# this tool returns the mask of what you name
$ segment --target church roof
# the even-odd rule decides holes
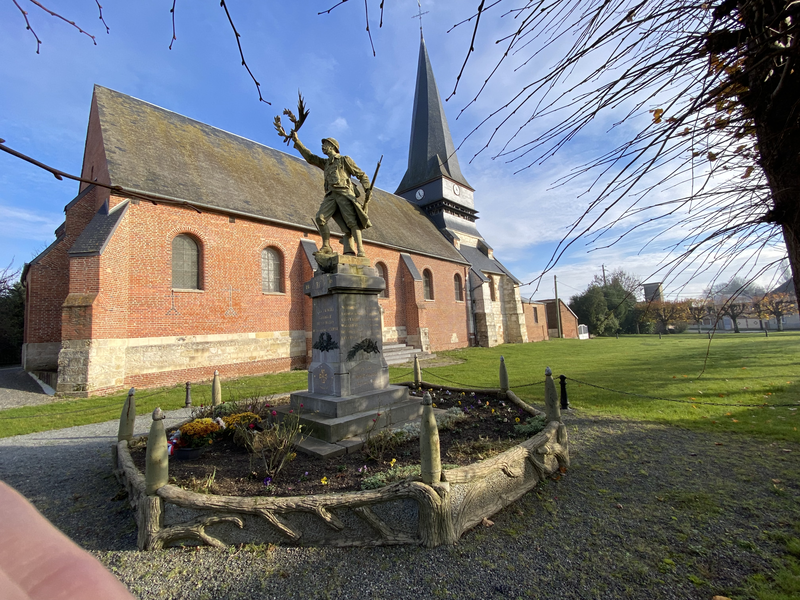
[[[521,283],[517,278],[497,260],[489,257],[476,247],[466,246],[462,244],[459,251],[475,270],[484,273],[489,273],[501,275],[506,275],[510,278],[517,284]]]
[[[75,241],[68,252],[70,256],[88,256],[101,254],[110,240],[114,232],[122,220],[128,207],[128,202],[123,202],[109,211],[107,203],[103,205],[97,212]]]
[[[409,150],[408,168],[396,192],[400,194],[442,176],[446,177],[473,190],[462,174],[442,103],[434,76],[424,40],[421,36],[416,86],[413,109],[411,134]]]
[[[95,86],[94,93],[111,184],[132,190],[168,197],[196,205],[314,231],[313,220],[323,196],[323,172],[296,157],[101,86]],[[362,233],[365,241],[463,263],[461,255],[441,234],[420,208],[393,194],[375,188],[370,205],[370,216],[373,226]],[[332,221],[332,230],[338,230]]]

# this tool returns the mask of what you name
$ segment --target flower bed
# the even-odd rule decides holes
[[[467,530],[512,502],[556,470],[568,468],[569,456],[566,429],[558,419],[556,410],[543,430],[500,454],[476,463],[442,471],[440,480],[427,484],[414,476],[379,488],[345,493],[326,493],[278,497],[270,495],[256,497],[199,493],[168,484],[159,486],[150,496],[146,494],[145,478],[132,460],[127,440],[118,441],[114,453],[115,472],[128,490],[131,505],[136,511],[140,549],[152,549],[183,543],[221,546],[244,543],[288,543],[306,545],[360,546],[398,544],[419,544],[431,546],[454,542]],[[514,425],[525,425],[525,417],[541,414],[509,392],[502,396],[495,410],[509,408],[508,416],[497,414],[496,419],[514,419]],[[451,390],[451,394],[439,393],[439,406],[450,404],[477,411],[476,405],[464,406],[473,398]],[[553,381],[548,376],[548,406],[556,402]],[[335,474],[325,475],[327,486],[320,480],[320,487],[327,490]],[[400,468],[393,462],[391,468]]]

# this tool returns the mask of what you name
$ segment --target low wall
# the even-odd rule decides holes
[[[113,446],[114,473],[129,493],[129,501],[136,514],[139,549],[150,550],[186,543],[220,547],[245,543],[265,543],[298,545],[363,546],[410,544],[431,547],[456,542],[463,533],[515,501],[549,475],[569,465],[569,447],[566,426],[553,418],[540,433],[500,455],[469,466],[443,471],[439,482],[429,485],[417,479],[400,482],[375,490],[296,497],[239,497],[198,494],[169,484],[161,486],[151,495],[145,494],[145,477],[133,463],[125,439]],[[530,414],[542,414],[508,391],[506,398]],[[558,414],[557,408],[550,406],[556,394],[549,376],[552,391],[548,406],[548,415]]]
[[[58,359],[59,378],[57,392],[67,395],[90,395],[115,391],[133,386],[167,385],[184,382],[197,374],[228,366],[225,376],[246,375],[306,366],[306,332],[302,330],[285,331],[148,338],[79,340],[63,341]]]

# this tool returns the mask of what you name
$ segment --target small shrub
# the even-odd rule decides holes
[[[466,418],[466,416],[462,409],[455,407],[450,407],[447,411],[436,416],[437,425],[439,429],[451,430],[455,428],[456,423]]]
[[[367,432],[367,438],[362,449],[367,458],[374,460],[378,462],[383,462],[384,456],[392,452],[407,440],[407,433],[403,430],[393,431],[385,427],[376,433],[371,430]]]
[[[251,454],[251,469],[253,458],[257,456],[261,457],[266,475],[272,479],[276,478],[287,462],[294,459],[296,455],[295,448],[302,439],[301,431],[303,426],[299,422],[299,418],[295,415],[291,414],[284,417],[283,421],[274,423],[263,429],[241,425],[234,426],[233,442],[242,446]]]
[[[526,418],[525,423],[521,423],[514,426],[514,432],[521,436],[530,437],[542,431],[547,423],[546,416],[542,415]]]

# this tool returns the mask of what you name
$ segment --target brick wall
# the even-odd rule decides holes
[[[523,303],[525,322],[529,342],[535,342],[549,340],[546,315],[546,308],[544,304],[532,303]]]
[[[59,273],[61,287],[52,289],[45,284],[30,289],[40,304],[49,297],[51,318],[59,312],[60,332],[52,325],[49,337],[65,341],[60,360],[65,376],[58,385],[63,393],[90,394],[131,386],[161,385],[205,377],[216,367],[228,377],[305,367],[310,354],[311,300],[303,294],[303,283],[311,278],[313,272],[299,241],[306,236],[320,246],[319,236],[298,230],[216,213],[199,213],[192,208],[133,201],[101,256],[67,258],[66,251],[103,201],[102,193],[91,192],[68,210],[68,235],[47,263]],[[412,257],[419,270],[430,269],[434,276],[434,301],[424,300],[422,283],[413,281],[396,250],[366,244],[367,253],[373,263],[381,261],[388,271],[388,297],[379,300],[384,312],[384,326],[428,339],[432,351],[468,346],[466,304],[455,300],[453,278],[456,273],[466,280],[465,266],[417,255]],[[181,233],[191,235],[200,248],[201,290],[173,290],[171,275],[172,238]],[[282,293],[261,293],[261,250],[266,247],[276,248],[283,260]],[[231,341],[230,336],[257,333],[259,341]],[[43,313],[31,302],[31,322],[43,322]],[[221,342],[197,342],[210,336],[224,336]],[[112,207],[125,200],[112,195],[109,202]],[[275,343],[265,340],[272,332],[280,332]],[[167,365],[144,372],[149,356],[151,365]],[[305,332],[305,343],[297,344],[297,332]],[[179,357],[175,352],[176,345],[185,349]],[[29,276],[34,280],[41,267]]]
[[[568,339],[578,339],[578,321],[576,316],[562,300],[558,300],[559,304],[561,316],[562,337]],[[554,300],[552,301],[547,301],[547,317],[548,327],[551,331],[551,337],[553,331],[557,331],[558,326],[556,308],[556,304]]]

